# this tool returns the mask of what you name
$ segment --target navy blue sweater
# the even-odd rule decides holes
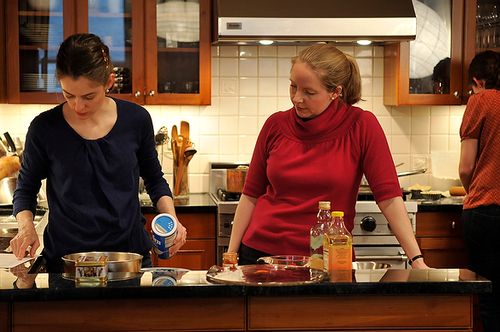
[[[138,105],[126,101],[114,99],[117,105],[117,121],[109,133],[100,139],[92,140],[85,139],[72,129],[63,117],[62,104],[37,116],[32,122],[28,130],[22,164],[14,197],[14,214],[24,210],[35,211],[37,194],[43,179],[47,179],[47,197],[49,209],[49,221],[44,233],[44,248],[43,255],[50,260],[56,260],[66,254],[84,251],[127,251],[142,254],[148,253],[152,245],[150,238],[144,228],[144,218],[141,213],[138,196],[139,176],[143,178],[147,192],[155,205],[160,197],[165,195],[172,196],[170,189],[164,178],[155,148],[154,135],[151,117],[147,111]]]

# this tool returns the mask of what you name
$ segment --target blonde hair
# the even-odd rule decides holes
[[[302,50],[297,56],[292,58],[292,66],[298,62],[308,64],[318,76],[328,91],[333,92],[340,85],[342,90],[339,96],[345,102],[352,105],[358,102],[361,98],[361,79],[358,66],[354,58],[346,54],[339,50],[334,46],[330,44],[320,43],[322,44],[315,44]]]

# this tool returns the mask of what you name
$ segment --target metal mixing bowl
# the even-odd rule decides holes
[[[391,265],[387,263],[382,263],[370,261],[366,261],[362,262],[353,262],[353,269],[358,270],[369,270],[382,269],[386,269],[391,267]]]
[[[108,280],[112,281],[132,279],[136,278],[141,271],[142,260],[143,256],[139,254],[126,252],[83,252],[79,253],[76,253],[63,256],[62,258],[64,262],[64,272],[63,277],[69,279],[75,279],[75,262],[82,257],[88,257],[97,259],[102,256],[107,256],[108,260]]]

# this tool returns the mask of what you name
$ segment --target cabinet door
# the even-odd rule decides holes
[[[384,50],[385,58],[384,69],[385,73],[384,82],[384,104],[389,105],[410,105],[423,104],[436,105],[443,104],[448,105],[461,103],[462,79],[462,44],[464,0],[418,0],[414,2],[417,19],[417,35],[415,41],[386,45]]]
[[[474,56],[478,53],[485,50],[493,50],[500,53],[500,0],[471,0],[466,2],[465,9],[464,42],[463,80],[463,104],[467,102],[468,96],[472,94],[472,91],[468,77],[468,68]]]
[[[47,1],[25,0],[6,1],[6,16],[7,24],[6,28],[7,38],[7,94],[9,103],[59,103],[64,100],[61,94],[61,90],[55,75],[56,57],[59,45],[65,37],[75,32],[75,22],[68,18],[74,16],[74,2],[70,0],[53,0]]]
[[[5,103],[7,100],[6,86],[7,88],[6,79],[7,76],[6,71],[6,53],[5,24],[0,24],[0,103]],[[5,7],[2,3],[0,6],[0,22],[6,22],[5,15]]]
[[[145,23],[145,39],[146,43],[145,64],[146,83],[145,96],[147,104],[197,104],[206,105],[210,104],[210,82],[211,78],[210,69],[210,8],[208,0],[192,0],[186,1],[164,0],[147,0],[145,4],[145,12],[147,19]]]
[[[178,251],[176,255],[168,259],[160,259],[153,253],[152,258],[153,266],[174,267],[179,267],[197,270],[203,270],[209,268],[216,263],[216,247],[215,232],[216,214],[205,212],[179,212],[177,214],[179,221],[186,227],[188,234],[186,244]],[[145,226],[149,233],[151,231],[151,222],[155,215],[153,214],[145,214],[147,222]]]
[[[78,14],[77,27],[78,32],[89,32],[98,35],[109,48],[116,81],[112,89],[110,89],[110,94],[117,98],[124,99],[143,104],[145,100],[143,92],[144,82],[144,38],[143,40],[144,5],[142,1],[122,0],[91,0],[87,1],[78,1],[76,5]]]
[[[461,219],[461,212],[417,212],[416,231],[416,235],[418,243],[425,258],[426,263],[433,268],[463,268],[467,267],[467,254],[463,238],[463,229]]]

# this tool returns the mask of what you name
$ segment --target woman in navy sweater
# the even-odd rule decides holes
[[[42,253],[50,270],[57,271],[62,267],[61,257],[70,253],[86,251],[128,251],[143,255],[143,266],[151,266],[150,251],[152,244],[149,234],[144,229],[145,220],[141,213],[138,195],[139,176],[143,177],[146,189],[158,211],[176,216],[170,188],[164,178],[155,148],[152,120],[148,112],[136,104],[108,97],[105,92],[114,85],[114,76],[108,47],[94,34],[77,34],[69,37],[61,44],[57,57],[56,73],[62,89],[65,102],[37,116],[30,125],[27,135],[22,165],[14,197],[14,213],[19,225],[19,232],[11,241],[12,250],[18,258],[24,257],[27,251],[33,257],[40,245],[33,223],[33,216],[37,202],[36,198],[43,179],[47,179],[47,196],[49,208],[49,221],[44,233],[44,248]],[[186,242],[186,229],[179,223],[177,236],[174,244],[170,249],[171,256]]]

